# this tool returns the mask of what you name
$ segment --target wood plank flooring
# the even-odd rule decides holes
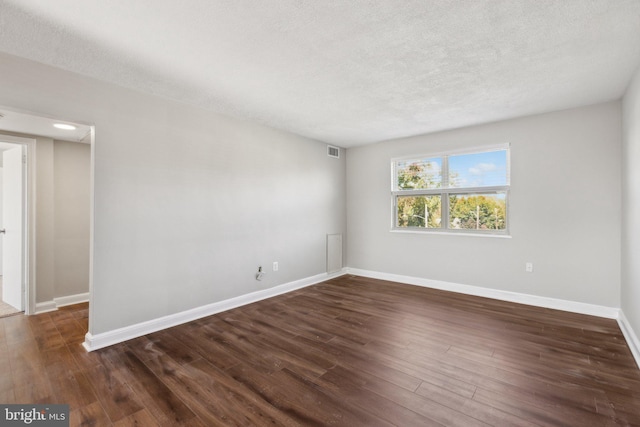
[[[86,354],[80,344],[87,329],[87,304],[29,317],[21,315],[0,319],[0,403],[70,403],[72,425],[121,426],[503,426],[593,426],[640,425],[640,373],[615,321],[352,276],[343,277]]]

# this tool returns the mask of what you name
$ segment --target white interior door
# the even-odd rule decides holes
[[[23,213],[24,201],[24,165],[23,160],[24,148],[21,144],[3,152],[2,209],[3,228],[2,240],[3,288],[2,297],[3,301],[20,310],[24,310],[24,290],[23,286],[24,270],[24,264],[23,260],[24,254],[24,217]]]

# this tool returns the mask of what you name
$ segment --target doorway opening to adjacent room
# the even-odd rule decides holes
[[[5,107],[0,107],[0,172],[0,277],[2,284],[0,295],[0,318],[5,308],[7,315],[15,313],[35,314],[55,310],[62,306],[88,301],[90,296],[92,231],[93,169],[93,126],[15,111]]]

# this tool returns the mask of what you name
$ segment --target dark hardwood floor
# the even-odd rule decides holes
[[[69,403],[71,410],[71,425],[164,426],[432,426],[591,426],[640,425],[640,373],[615,321],[352,276],[343,277],[86,354],[81,346],[87,327],[88,305],[73,306],[55,312],[27,317],[20,315],[0,319],[0,403]]]

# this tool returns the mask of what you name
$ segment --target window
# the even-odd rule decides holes
[[[393,230],[431,231],[442,231],[454,233],[508,234],[508,197],[510,181],[509,174],[509,145],[502,146],[480,149],[471,151],[436,155],[417,156],[407,159],[396,159],[392,161]]]

